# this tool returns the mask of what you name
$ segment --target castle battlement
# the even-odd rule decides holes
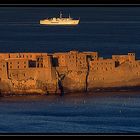
[[[88,88],[91,89],[94,87],[106,86],[116,86],[114,85],[121,86],[125,84],[120,81],[133,81],[130,85],[133,85],[134,81],[139,83],[136,79],[140,79],[140,60],[136,60],[135,53],[130,53],[123,55],[112,55],[112,58],[104,58],[99,56],[98,52],[80,52],[75,50],[70,52],[46,53],[0,53],[0,83],[7,83],[11,90],[20,90],[33,88],[34,89],[38,88],[44,90],[42,91],[48,90],[46,91],[57,92],[61,79],[64,83],[64,86],[70,89],[84,89],[84,90]],[[125,82],[128,83],[130,82]]]

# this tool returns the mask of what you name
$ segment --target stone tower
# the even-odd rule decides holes
[[[129,61],[135,61],[135,53],[128,53],[128,57]]]

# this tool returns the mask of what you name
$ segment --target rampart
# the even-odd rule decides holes
[[[34,93],[41,94],[58,94],[62,92],[76,92],[76,91],[80,92],[84,92],[91,91],[97,89],[107,88],[122,87],[127,87],[140,86],[140,60],[136,60],[135,53],[129,53],[126,55],[112,55],[112,58],[105,59],[99,56],[98,52],[87,52],[69,51],[71,52],[52,53],[54,54],[42,53],[0,53],[0,90],[2,94],[36,94]]]

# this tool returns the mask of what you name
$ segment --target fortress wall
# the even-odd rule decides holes
[[[128,55],[112,55],[112,59],[119,62],[119,64],[121,64],[126,61],[129,61],[129,59]]]
[[[68,70],[67,66],[59,66],[61,67],[56,67],[56,69],[59,73],[60,74],[64,74],[68,72]]]
[[[46,68],[51,68],[52,66],[52,56],[51,56],[45,55],[47,56],[43,56],[43,67]]]
[[[87,69],[87,55],[83,54],[84,53],[79,53],[77,56],[77,61],[76,59],[77,65],[76,63],[77,69],[81,70],[82,69]]]
[[[29,67],[28,64],[28,59],[22,59],[10,58],[12,59],[8,59],[4,60],[6,61],[8,65],[8,69],[25,69]]]
[[[91,72],[93,70],[97,71],[95,70],[99,71],[97,70],[101,71],[99,70],[103,71],[107,71],[114,70],[115,66],[115,61],[111,59],[100,59],[102,60],[98,60],[90,61],[89,64]]]
[[[2,81],[4,78],[4,80],[8,80],[8,66],[6,61],[2,60],[1,63],[1,69],[2,73],[1,77]]]
[[[129,62],[130,61],[135,61],[136,57],[135,59],[135,53],[128,53]]]
[[[68,70],[76,70],[77,67],[76,67],[77,53],[76,51],[70,51],[72,52],[68,53],[67,58],[67,64]]]
[[[16,81],[25,80],[31,79],[34,80],[36,79],[36,75],[37,73],[36,69],[32,68],[27,68],[29,69],[9,69],[8,71],[8,75],[9,79],[18,80]]]
[[[50,83],[55,79],[54,76],[54,70],[53,72],[52,68],[40,68],[36,70],[37,72],[37,74],[36,79],[44,82],[50,82]]]
[[[36,55],[37,56],[43,55],[44,56],[48,54],[46,53],[0,53],[0,57],[1,59],[14,58],[19,58],[32,59],[36,59]]]
[[[48,92],[55,93],[56,89],[57,91],[56,86],[57,82],[56,81],[56,73],[50,68],[30,68],[28,69],[23,69],[18,70],[12,69],[8,71],[8,75],[9,75],[7,79],[2,79],[2,83],[5,83],[5,88],[1,87],[0,89],[4,90],[5,91],[9,90],[9,92],[20,93],[22,92],[23,93],[28,91],[29,93],[33,91],[34,92],[38,92],[38,90],[41,94],[42,92],[44,93]]]
[[[140,72],[139,74],[140,68],[140,64],[138,67],[138,62],[134,62],[136,61],[132,62],[126,62],[117,67],[113,69],[109,69],[106,71],[104,71],[100,69],[97,70],[93,69],[90,71],[88,79],[88,88],[90,89],[100,87],[113,87],[130,86],[136,86],[138,83],[140,86]],[[134,82],[135,81],[137,82]]]
[[[0,73],[1,73],[0,77],[2,82],[1,84],[3,83],[6,85],[5,88],[0,88],[6,91],[8,90],[11,92],[21,92],[21,91],[25,92],[25,90],[35,90],[35,91],[39,89],[45,92],[47,87],[47,91],[53,91],[54,93],[54,89],[56,92],[56,78],[54,70],[53,70],[51,61],[52,57],[47,55],[48,54],[43,54],[39,55],[44,59],[42,59],[43,67],[40,68],[40,67],[37,68],[35,64],[35,67],[29,67],[29,64],[30,58],[22,58],[20,55],[20,58],[11,58],[1,59],[1,68]],[[36,59],[35,55],[31,57]],[[49,88],[48,90],[48,86],[49,84]],[[16,56],[15,54],[13,57]],[[37,61],[37,59],[34,60]]]
[[[6,79],[10,78],[8,79],[18,80],[16,81],[27,80],[31,79],[34,80],[38,80],[46,82],[50,82],[51,84],[52,80],[55,80],[55,78],[53,70],[50,68],[29,68],[27,69],[18,69],[20,70],[16,69],[12,69],[8,70],[8,78]]]
[[[0,82],[2,78],[2,60],[0,60]]]
[[[67,53],[55,53],[53,54],[53,58],[57,58],[58,60],[58,67],[66,67],[67,65],[68,69],[69,70],[73,70],[82,69],[86,69],[87,67],[87,56],[91,56],[92,60],[97,60],[98,58],[98,53],[96,52],[81,52],[75,51],[71,51]]]
[[[9,58],[9,53],[0,53],[0,59],[5,59]]]
[[[126,55],[112,55],[112,59],[119,62],[121,64],[127,61],[135,61],[135,53],[129,53]]]
[[[58,65],[56,66],[63,67],[67,66],[67,53],[54,53],[53,56],[53,58],[57,58],[58,62]]]
[[[52,94],[56,93],[57,89],[57,79],[56,72],[54,68],[39,68],[41,69],[37,69],[36,82],[36,84],[37,88],[41,89],[45,92],[50,93],[54,93]]]
[[[81,71],[72,71],[68,73],[67,73],[64,79],[63,81],[62,79],[63,88],[64,86],[64,91],[85,91],[86,87],[86,74],[88,73]]]
[[[23,91],[32,89],[36,90],[40,90],[44,92],[51,92],[55,93],[58,88],[58,80],[61,80],[62,85],[65,91],[85,91],[86,89],[91,90],[89,89],[108,87],[112,87],[131,86],[140,85],[140,60],[135,60],[135,53],[129,53],[126,55],[113,55],[111,59],[104,59],[98,56],[98,52],[85,52],[71,51],[67,53],[56,53],[50,55],[46,53],[12,53],[0,54],[0,89],[12,91]],[[55,57],[58,61],[58,65],[53,65]],[[3,88],[2,85],[6,85]]]
[[[91,56],[92,60],[97,60],[99,56],[98,53],[99,52],[81,52],[87,56]]]

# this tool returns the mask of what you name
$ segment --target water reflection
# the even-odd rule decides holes
[[[53,95],[45,96],[26,96],[8,97],[0,98],[0,111],[1,109],[0,119],[3,121],[0,121],[0,132],[6,132],[12,133],[10,132],[38,133],[36,132],[43,133],[56,133],[54,132],[63,133],[106,133],[116,133],[123,132],[123,133],[139,132],[140,128],[140,119],[139,121],[140,113],[140,96],[139,92],[132,93],[128,92],[108,92],[104,93],[92,93],[84,94],[80,93],[74,94],[68,94],[62,97]]]

